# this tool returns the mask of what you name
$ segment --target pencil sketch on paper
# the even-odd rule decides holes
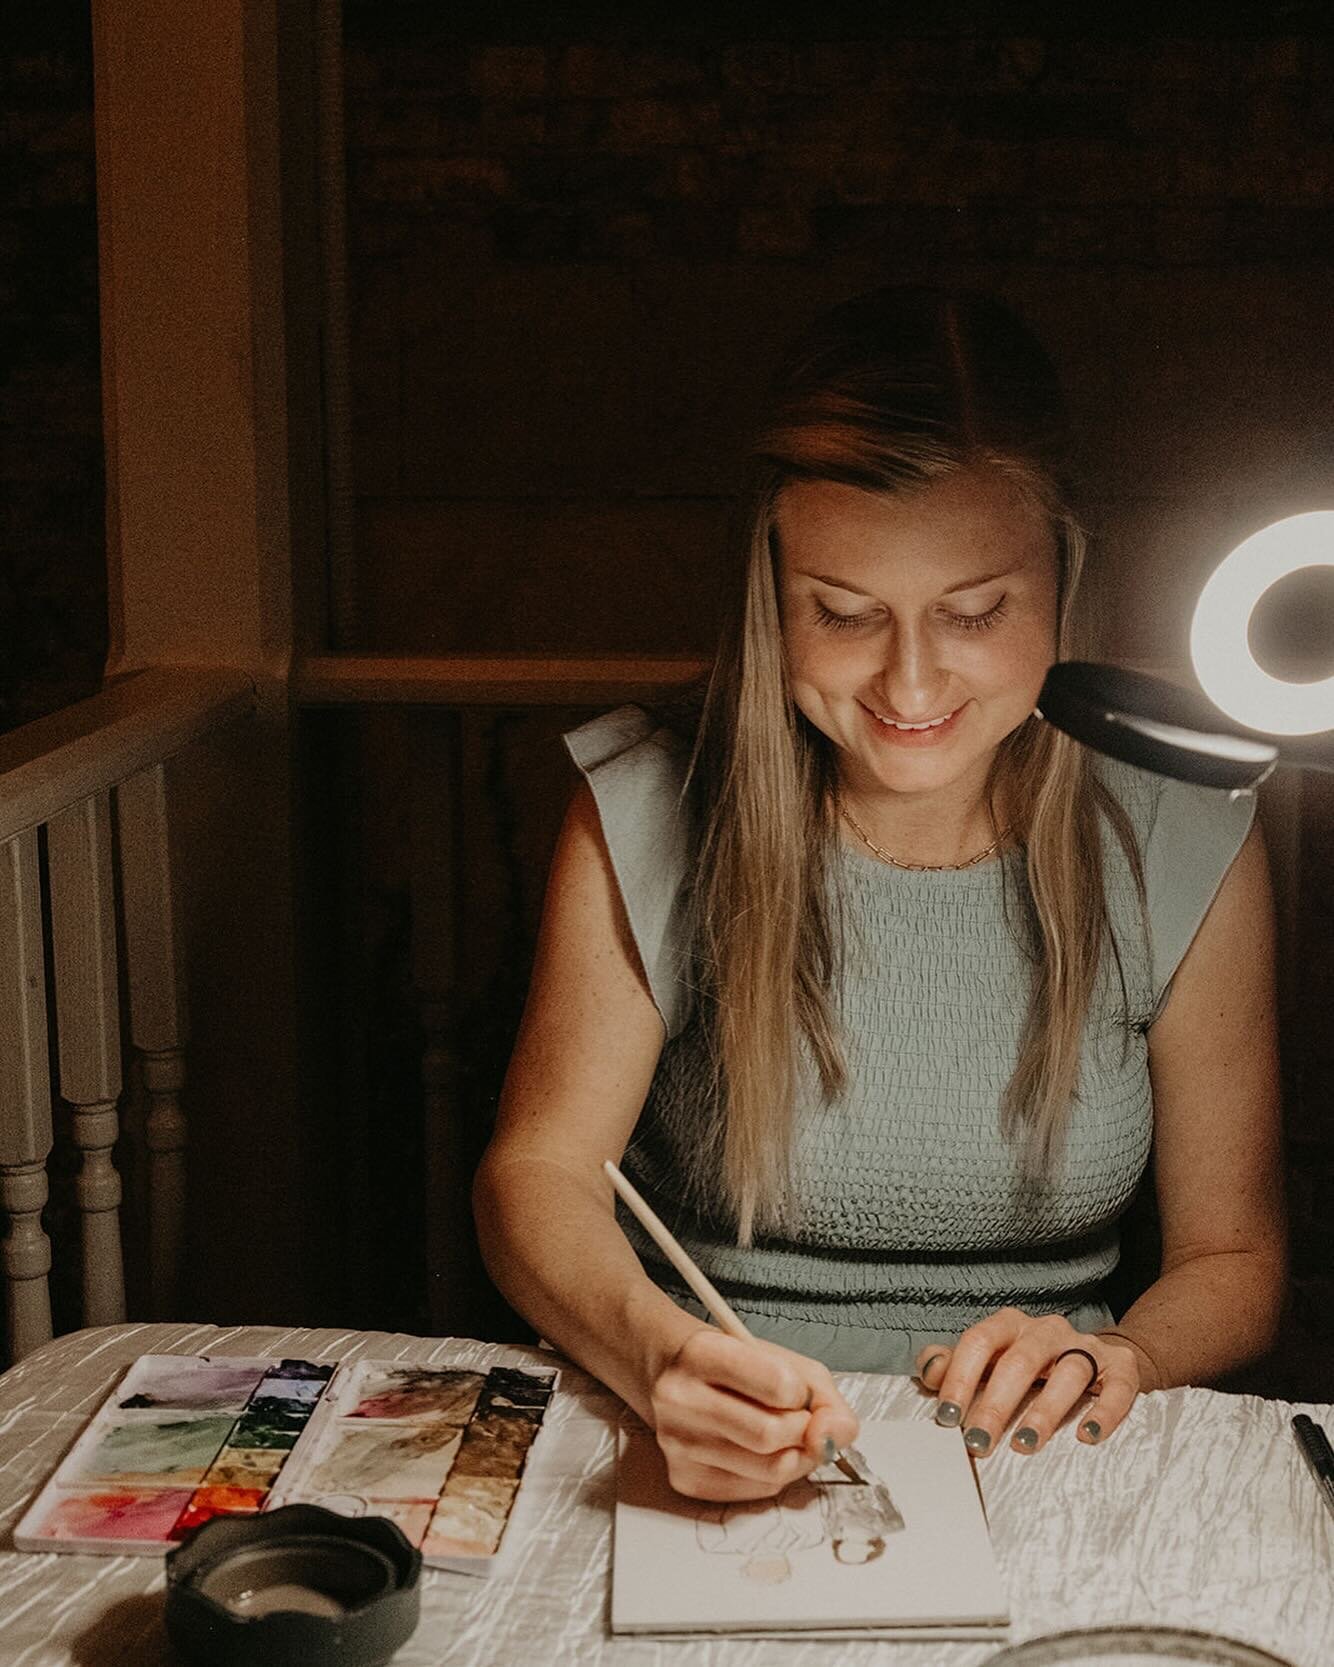
[[[919,1631],[995,1629],[1005,1625],[1006,1605],[971,1464],[959,1433],[921,1418],[864,1421],[852,1467],[870,1479],[853,1483],[826,1466],[767,1501],[739,1504],[705,1503],[672,1488],[665,1457],[651,1430],[628,1424],[619,1434],[611,1626],[616,1633],[797,1632],[901,1627]]]
[[[793,1557],[807,1552],[820,1557],[825,1546],[840,1565],[868,1564],[883,1556],[889,1539],[907,1526],[884,1481],[874,1477],[869,1483],[854,1483],[841,1476],[798,1479],[774,1498],[725,1504],[700,1504],[696,1513],[696,1543],[703,1553],[737,1558],[740,1577],[761,1584],[779,1584],[793,1578]]]

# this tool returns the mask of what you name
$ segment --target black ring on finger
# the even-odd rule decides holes
[[[1088,1393],[1099,1379],[1102,1369],[1095,1357],[1087,1350],[1077,1347],[1073,1347],[1063,1351],[1055,1357],[1050,1366],[1048,1372],[1062,1360],[1070,1356],[1078,1356],[1087,1361],[1091,1371],[1084,1393]]]

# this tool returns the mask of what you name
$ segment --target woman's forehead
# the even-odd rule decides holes
[[[936,580],[962,579],[1044,563],[1056,554],[1051,518],[1032,493],[997,468],[965,468],[900,493],[876,492],[832,481],[802,480],[785,485],[775,505],[774,521],[778,550],[786,571],[829,579],[866,578],[889,571],[922,570]]]

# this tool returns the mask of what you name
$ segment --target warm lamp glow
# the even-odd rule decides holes
[[[1207,582],[1197,604],[1191,626],[1190,649],[1194,669],[1206,694],[1222,711],[1240,723],[1276,735],[1309,734],[1334,728],[1334,677],[1300,684],[1279,679],[1259,667],[1250,649],[1248,634],[1252,612],[1269,588],[1292,572],[1313,567],[1334,567],[1334,510],[1305,513],[1276,522],[1247,538],[1225,558]]]

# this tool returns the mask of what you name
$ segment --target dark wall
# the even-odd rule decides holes
[[[91,21],[88,0],[43,0],[42,6],[9,6],[0,36],[0,731],[26,721],[90,693],[100,677],[107,646],[105,547],[92,107]]]
[[[426,8],[351,6],[347,76],[364,640],[391,648],[703,648],[713,631],[712,580],[741,427],[780,342],[821,304],[874,282],[947,280],[999,290],[1029,315],[1047,339],[1069,387],[1082,443],[1083,507],[1097,536],[1095,586],[1113,606],[1112,647],[1143,661],[1180,661],[1189,603],[1202,577],[1245,530],[1330,492],[1334,364],[1311,346],[1324,338],[1334,227],[1334,47],[1311,30],[1314,8],[1268,8],[1265,32],[1228,32],[1229,11],[1211,13],[1213,34],[1059,33],[1037,7],[883,7],[881,33],[841,33],[823,12],[742,35],[731,7],[727,35],[710,34],[694,11],[634,40],[579,30],[580,8],[524,38],[522,14],[488,36],[473,13],[446,33]]]

